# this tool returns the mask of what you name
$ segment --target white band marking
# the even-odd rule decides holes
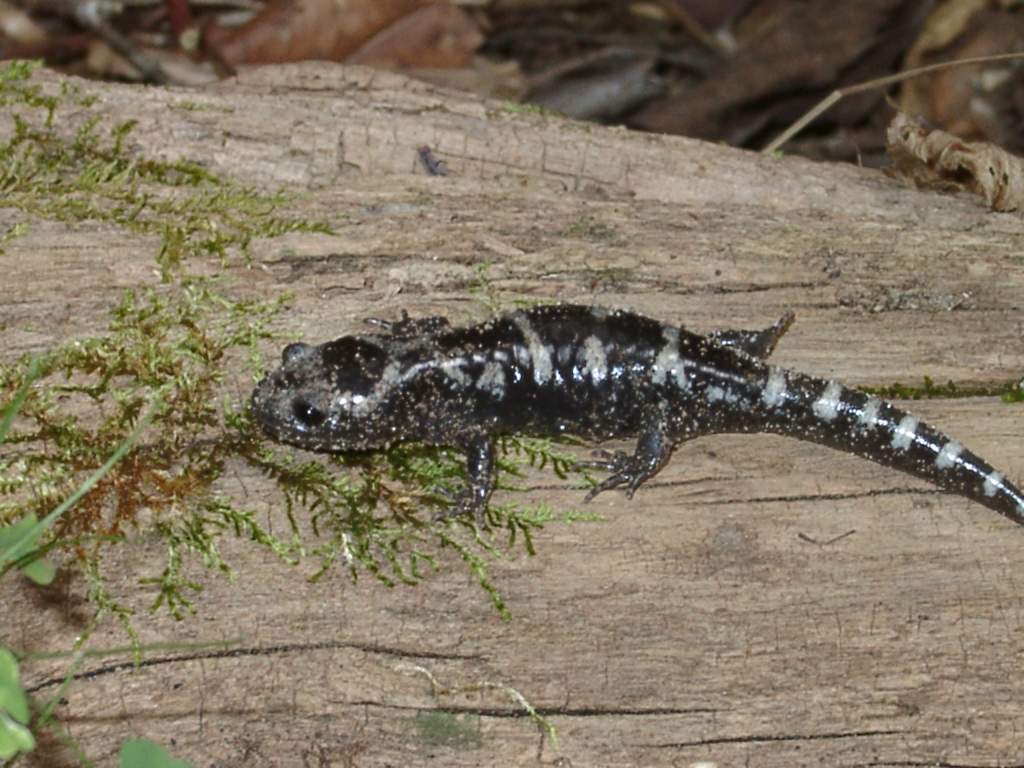
[[[841,403],[841,397],[843,389],[841,385],[834,381],[830,381],[820,396],[812,405],[812,410],[818,418],[824,421],[832,421],[837,417]]]
[[[983,491],[986,497],[991,497],[995,496],[996,492],[1003,487],[1003,475],[997,471],[992,471],[985,479],[983,487]]]
[[[910,415],[905,415],[901,420],[895,429],[891,443],[892,448],[899,451],[906,451],[913,442],[919,423],[918,419]]]
[[[543,343],[525,315],[514,316],[514,322],[522,334],[527,345],[529,356],[532,362],[535,383],[542,385],[551,380],[554,370],[552,355],[553,351],[551,347]]]
[[[477,388],[488,392],[496,398],[501,400],[504,396],[505,392],[506,381],[504,369],[498,362],[492,361],[486,364],[482,373],[475,384]]]
[[[866,403],[865,406],[858,416],[858,423],[867,429],[871,429],[878,425],[879,419],[879,413],[882,403],[877,397],[870,397]]]
[[[594,336],[589,336],[584,342],[582,350],[584,363],[589,374],[593,382],[597,383],[604,380],[608,374],[608,365],[607,356],[603,345],[599,339]]]
[[[943,470],[950,468],[956,463],[964,447],[957,441],[951,440],[945,444],[935,459],[935,465],[938,469]]]
[[[777,408],[784,404],[787,398],[787,386],[786,373],[784,369],[773,366],[769,368],[769,375],[761,395],[762,402],[769,408]]]
[[[462,361],[457,359],[442,361],[440,367],[444,374],[458,385],[464,387],[468,387],[471,382],[469,375],[461,368]]]
[[[679,354],[679,332],[677,328],[666,326],[663,330],[664,345],[654,361],[651,378],[654,384],[664,384],[670,375],[679,390],[685,391],[689,389],[690,383],[686,375],[686,367]]]

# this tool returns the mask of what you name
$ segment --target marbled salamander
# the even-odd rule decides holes
[[[551,305],[515,312],[477,326],[455,329],[442,317],[374,322],[381,331],[342,338],[321,345],[291,344],[284,349],[282,366],[257,385],[252,402],[254,415],[271,438],[317,451],[367,450],[406,440],[461,447],[467,454],[468,487],[452,510],[481,516],[494,484],[494,434],[575,435],[597,441],[633,436],[640,438],[632,456],[619,451],[589,465],[612,472],[586,496],[624,485],[628,496],[665,465],[676,445],[704,434],[766,432],[799,438],[849,452],[920,477],[1024,524],[1024,495],[977,455],[913,416],[873,396],[763,362],[793,320],[790,314],[764,331],[722,331],[703,336],[628,312],[569,305]]]

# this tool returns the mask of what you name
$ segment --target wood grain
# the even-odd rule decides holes
[[[1024,763],[1024,609],[1020,595],[1024,532],[987,510],[856,458],[782,438],[721,436],[689,444],[631,503],[607,493],[592,504],[604,522],[550,526],[537,536],[538,554],[495,563],[495,577],[514,615],[503,622],[456,561],[417,588],[388,589],[367,579],[352,585],[340,572],[310,584],[311,563],[288,569],[241,541],[224,542],[238,581],[211,581],[197,600],[198,615],[180,623],[145,611],[153,596],[137,582],[161,563],[158,543],[144,532],[112,553],[109,569],[134,605],[142,641],[241,639],[232,654],[152,655],[140,669],[87,660],[58,714],[97,764],[113,766],[119,742],[133,734],[157,739],[198,766],[570,765],[996,765]],[[989,213],[975,199],[914,192],[872,171],[757,156],[690,140],[638,134],[527,114],[369,70],[302,65],[255,71],[204,92],[78,83],[112,117],[138,120],[133,149],[170,160],[187,158],[249,184],[302,193],[287,205],[302,216],[329,220],[335,235],[295,234],[254,244],[254,266],[195,264],[244,296],[295,295],[281,331],[316,342],[355,329],[362,317],[441,312],[457,320],[485,317],[480,276],[500,297],[594,302],[633,309],[700,329],[765,326],[792,308],[798,321],[774,355],[778,363],[852,384],[1004,381],[1024,374],[1024,231],[1017,216]],[[123,287],[154,283],[153,241],[103,227],[36,221],[0,255],[7,294],[0,303],[5,358],[98,330]],[[1,642],[32,650],[68,649],[88,612],[74,579],[43,591],[7,579],[0,586]],[[1024,414],[990,397],[915,403],[910,407],[1019,479],[1024,478]],[[456,689],[497,682],[520,691],[559,731],[552,745],[500,690],[435,697],[416,665]],[[223,492],[259,510],[267,525],[281,532],[284,518],[268,504],[266,480],[240,470],[226,476]],[[581,491],[538,473],[528,499],[579,509]],[[25,666],[26,681],[40,694],[55,691],[64,662],[34,662]],[[451,176],[428,179],[417,166],[416,148],[425,143],[450,166]],[[28,765],[72,764],[49,744]],[[250,384],[234,370],[224,392],[242,400]],[[95,646],[122,644],[125,638],[112,625],[99,631]],[[453,741],[440,738],[437,723],[455,724]],[[0,208],[0,228],[19,218]],[[186,98],[205,110],[176,108]]]

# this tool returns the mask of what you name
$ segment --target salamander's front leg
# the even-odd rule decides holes
[[[621,451],[612,452],[602,451],[598,453],[606,458],[602,460],[581,462],[579,466],[606,470],[612,472],[610,476],[593,488],[584,499],[586,503],[603,491],[625,485],[627,498],[632,498],[637,488],[644,482],[658,473],[668,461],[672,453],[674,445],[660,424],[641,433],[633,456]]]
[[[448,511],[439,515],[438,519],[472,514],[478,526],[482,528],[485,522],[484,514],[488,500],[494,488],[495,474],[495,454],[493,440],[487,435],[469,437],[463,446],[466,456],[467,487],[455,496]]]

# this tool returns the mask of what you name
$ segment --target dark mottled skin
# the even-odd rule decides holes
[[[1024,524],[1024,496],[1000,474],[953,440],[890,404],[840,385],[771,366],[763,362],[793,319],[790,314],[765,331],[725,331],[702,336],[631,313],[568,305],[550,305],[514,313],[480,325],[453,330],[444,318],[404,319],[396,323],[374,321],[380,331],[341,338],[319,346],[293,344],[284,349],[282,366],[259,384],[253,396],[253,412],[264,430],[274,439],[318,451],[367,450],[405,441],[458,446],[467,453],[468,487],[453,509],[480,516],[493,488],[495,435],[503,433],[546,435],[568,433],[596,441],[638,436],[634,454],[615,453],[590,464],[612,473],[587,496],[624,485],[628,496],[663,467],[678,444],[702,435],[732,432],[768,432],[799,438],[849,452],[923,478]]]

